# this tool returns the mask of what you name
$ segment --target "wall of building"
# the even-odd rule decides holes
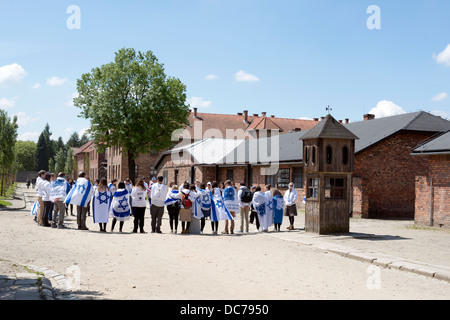
[[[417,176],[415,182],[415,192],[416,196],[415,203],[415,215],[414,219],[416,225],[425,226],[430,226],[450,228],[450,155],[435,155],[431,156],[416,156],[420,158],[427,158],[429,171],[427,175]]]
[[[364,218],[414,218],[415,186],[415,177],[425,175],[428,166],[425,158],[411,155],[412,149],[431,135],[430,133],[416,132],[399,132],[355,155],[355,168],[353,177],[353,216],[360,216]]]

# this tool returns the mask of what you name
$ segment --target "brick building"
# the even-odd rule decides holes
[[[355,166],[352,181],[352,203],[351,210],[353,215],[365,218],[413,218],[415,209],[415,177],[428,173],[428,163],[425,158],[411,156],[412,150],[419,144],[439,132],[450,128],[450,122],[438,117],[422,111],[377,119],[371,115],[365,115],[362,121],[351,123],[345,121],[344,126],[359,138],[355,143]],[[167,177],[167,182],[192,181],[197,178],[203,182],[233,180],[238,183],[242,181],[255,185],[270,184],[284,192],[289,181],[293,181],[300,195],[298,200],[300,203],[305,193],[303,174],[303,147],[301,138],[307,131],[294,131],[272,137],[255,139],[260,147],[268,144],[279,145],[278,161],[272,160],[272,164],[276,163],[280,169],[277,173],[265,175],[262,171],[269,166],[263,159],[252,159],[250,155],[259,154],[252,146],[252,140],[248,139],[238,143],[232,151],[222,149],[217,146],[213,148],[222,150],[216,163],[206,163],[198,160],[195,156],[179,163],[171,161],[171,152],[164,152],[156,163],[158,172]],[[192,155],[191,150],[205,146],[206,153],[211,148],[209,144],[204,142],[184,147],[183,151]],[[196,150],[197,155],[203,151]]]
[[[189,125],[180,132],[180,137],[174,138],[174,146],[180,143],[186,145],[212,137],[225,139],[227,138],[243,140],[264,135],[272,129],[277,128],[279,133],[281,134],[304,130],[308,130],[318,123],[318,119],[310,120],[279,118],[273,115],[267,116],[266,112],[250,115],[247,110],[234,115],[228,114],[199,113],[195,107],[189,114]],[[122,153],[120,147],[107,148],[105,159],[107,163],[107,177],[108,181],[114,179],[123,180],[128,177],[128,163],[126,155]],[[149,153],[139,155],[136,160],[135,176],[150,178],[159,174],[155,166],[166,150],[158,152],[149,149]],[[179,169],[178,174],[183,176],[178,178],[184,181],[189,179],[189,171],[187,174],[185,169]],[[168,177],[171,182],[176,178]],[[197,177],[203,173],[203,169],[201,173],[196,173]]]
[[[426,172],[422,175],[416,176],[415,185],[416,198],[415,199],[415,224],[425,226],[436,226],[450,228],[450,130],[437,135],[425,143],[413,149],[412,155],[426,160]]]
[[[93,139],[79,148],[73,148],[74,156],[76,164],[75,170],[71,173],[66,173],[67,175],[75,178],[76,179],[80,171],[84,171],[88,176],[91,180],[106,178],[105,157],[105,153],[98,153],[95,145]]]

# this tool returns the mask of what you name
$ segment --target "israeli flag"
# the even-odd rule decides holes
[[[56,181],[53,183],[51,192],[50,193],[50,200],[53,202],[57,201],[61,201],[66,198],[66,197],[70,191],[70,186],[69,184],[64,178],[58,177]]]
[[[255,193],[253,199],[253,205],[257,212],[259,220],[260,226],[260,231],[268,230],[266,229],[273,224],[273,209],[274,205],[273,198],[268,194],[264,194],[259,191]]]
[[[211,212],[211,221],[230,220],[234,220],[229,211],[226,207],[224,201],[218,188],[217,187],[214,191],[214,195],[211,195],[212,199]]]
[[[195,196],[194,204],[194,208],[193,206],[194,212],[194,216],[196,219],[200,219],[204,217],[204,215],[201,209],[202,207],[201,194],[202,193],[198,192],[196,198]],[[191,193],[193,193],[192,191]]]
[[[165,201],[165,205],[168,206],[173,204],[177,202],[181,202],[181,196],[179,191],[177,190],[170,190],[172,191],[168,193]]]
[[[93,194],[93,190],[92,185],[88,179],[84,178],[78,178],[74,186],[69,193],[63,203],[75,205],[82,207],[87,207],[91,199]]]
[[[37,216],[39,208],[39,204],[37,200],[33,205],[31,209],[30,215],[33,216]]]
[[[131,213],[131,209],[129,203],[128,191],[125,189],[119,189],[114,193],[113,198],[110,209],[110,213],[112,217],[119,221],[128,221],[130,218]]]
[[[235,188],[231,186],[230,186],[226,188],[225,187],[223,199],[226,207],[229,211],[235,212],[239,212],[239,203],[238,194]]]
[[[202,194],[200,195],[201,201],[201,208],[205,210],[211,209],[212,199],[210,191],[199,189],[199,192]]]

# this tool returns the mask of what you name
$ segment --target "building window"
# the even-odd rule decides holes
[[[288,186],[290,182],[290,169],[288,168],[282,168],[284,169],[279,169],[278,174],[277,184],[277,188],[286,189],[288,189]]]
[[[294,187],[297,188],[302,188],[304,183],[303,167],[294,167],[293,170],[293,179]]]
[[[344,146],[342,150],[342,160],[344,165],[347,165],[348,164],[349,154],[348,147]]]
[[[316,161],[316,148],[314,145],[312,148],[312,164],[315,165]]]
[[[318,198],[318,194],[319,180],[318,178],[309,178],[308,181],[307,197],[310,198]]]
[[[305,164],[307,165],[309,161],[309,147],[306,146],[305,149]]]
[[[345,197],[345,178],[326,178],[325,181],[325,198],[328,199],[344,199]]]
[[[326,154],[327,164],[331,164],[332,162],[332,148],[331,146],[327,146],[326,150]]]
[[[168,183],[168,171],[166,170],[163,171],[163,175],[164,181],[163,179],[163,184],[167,185]]]
[[[228,180],[233,181],[234,175],[234,171],[231,169],[227,169],[226,176],[226,180]]]
[[[277,177],[277,175],[266,175],[265,178],[265,185],[271,185],[271,187],[276,187]]]

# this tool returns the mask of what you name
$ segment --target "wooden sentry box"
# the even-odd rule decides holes
[[[358,138],[330,115],[329,115],[317,125],[303,136],[303,158],[306,187],[305,222],[306,232],[323,234],[348,233],[352,193],[351,184],[354,165],[355,142]]]

